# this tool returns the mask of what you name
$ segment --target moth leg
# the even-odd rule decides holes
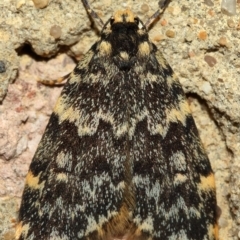
[[[65,84],[64,80],[65,82],[71,74],[72,73],[68,73],[68,74],[62,77],[56,79],[50,80],[42,79],[38,79],[37,82],[39,82],[44,85],[53,86],[61,86]]]

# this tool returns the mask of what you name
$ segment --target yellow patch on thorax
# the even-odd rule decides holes
[[[102,41],[99,46],[99,53],[101,56],[110,55],[112,51],[112,47],[110,43],[106,41]]]
[[[122,50],[119,54],[122,59],[126,61],[129,60],[129,56],[127,52],[123,51]]]
[[[138,52],[139,56],[144,56],[142,57],[147,56],[150,54],[150,47],[148,42],[147,41],[143,41],[145,42],[140,43],[138,48]]]

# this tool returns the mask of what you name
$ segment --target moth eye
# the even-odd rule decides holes
[[[137,26],[139,24],[139,20],[136,16],[134,19],[134,22]]]
[[[110,24],[111,26],[114,22],[114,20],[113,16],[110,20]]]

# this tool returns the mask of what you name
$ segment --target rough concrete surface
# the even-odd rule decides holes
[[[97,38],[98,31],[93,26],[80,0],[73,1],[55,0],[0,0],[0,98],[3,102],[0,106],[0,231],[0,240],[13,239],[14,229],[25,177],[30,163],[61,89],[57,87],[51,88],[37,83],[37,79],[54,79],[64,75],[72,70],[75,64],[66,54],[70,55],[79,60]],[[221,5],[219,0],[172,0],[161,19],[154,25],[150,32],[150,38],[159,47],[179,78],[185,90],[204,145],[215,173],[216,180],[218,204],[221,214],[219,218],[220,236],[221,240],[235,240],[240,239],[240,57],[240,1],[237,1],[237,14],[233,16],[227,16],[221,12]],[[144,22],[158,8],[158,1],[119,1],[103,0],[90,2],[93,8],[105,22],[116,9],[130,7]],[[49,61],[45,57],[52,58]],[[28,45],[32,48],[30,52]]]

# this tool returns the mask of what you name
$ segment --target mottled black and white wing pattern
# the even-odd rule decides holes
[[[22,199],[16,235],[16,240],[109,240],[113,239],[154,240],[218,240],[218,231],[216,217],[216,202],[214,176],[207,156],[203,148],[192,116],[183,91],[175,75],[161,53],[149,39],[147,30],[138,18],[129,10],[117,11],[104,27],[99,41],[94,44],[70,76],[58,100],[45,132],[30,166]]]

